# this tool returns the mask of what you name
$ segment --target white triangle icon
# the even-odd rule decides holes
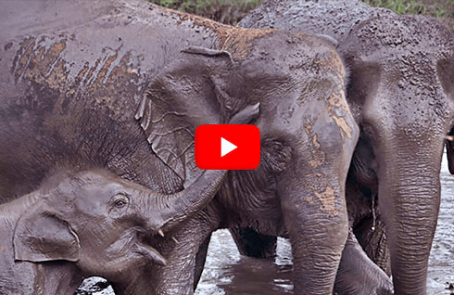
[[[238,147],[225,139],[221,137],[221,157],[223,157],[237,148]]]

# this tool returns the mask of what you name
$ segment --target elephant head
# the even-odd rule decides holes
[[[361,167],[362,173],[373,177],[363,177],[366,186],[373,187],[378,190],[380,212],[385,222],[391,257],[391,267],[396,294],[426,294],[426,284],[428,260],[436,225],[440,201],[440,184],[439,175],[445,137],[454,125],[454,34],[432,19],[413,16],[382,15],[382,17],[372,18],[357,25],[339,48],[351,69],[351,76],[346,96],[356,120],[361,125],[361,134],[357,150],[369,150],[373,152],[367,165],[361,164],[361,156],[356,153],[353,162],[353,167]],[[375,174],[378,180],[378,187],[373,183]],[[449,160],[452,166],[453,160],[451,152]]]
[[[137,184],[122,179],[104,170],[90,169],[79,172],[60,172],[55,174],[42,184],[40,189],[23,198],[23,206],[33,205],[18,219],[13,238],[15,261],[46,262],[60,260],[74,262],[84,275],[100,275],[114,282],[124,280],[128,271],[142,263],[153,262],[163,265],[167,262],[159,253],[145,242],[145,237],[157,233],[161,234],[202,208],[213,198],[227,171],[212,170],[203,172],[188,188],[172,195],[162,195]],[[253,107],[253,112],[257,113],[257,107]],[[13,206],[13,210],[18,208]]]
[[[261,102],[261,115],[255,123],[260,128],[262,145],[260,166],[252,171],[231,171],[216,201],[227,207],[240,208],[241,214],[257,207],[276,209],[284,216],[284,221],[273,222],[280,217],[264,216],[270,221],[269,231],[283,231],[283,224],[296,223],[289,235],[295,255],[298,259],[295,274],[298,280],[296,289],[316,293],[330,292],[347,234],[347,221],[344,195],[345,181],[352,152],[358,137],[357,128],[344,97],[344,66],[331,41],[326,38],[268,30],[251,30],[238,28],[239,36],[233,34],[227,39],[229,43],[220,50],[192,48],[184,52],[151,81],[147,94],[143,97],[137,115],[154,151],[163,161],[189,183],[192,177],[193,133],[197,125],[223,123],[245,105]],[[323,265],[317,268],[305,268],[302,262],[310,258],[312,263]],[[253,36],[252,40],[247,40],[248,34]]]

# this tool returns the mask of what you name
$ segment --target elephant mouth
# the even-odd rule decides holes
[[[154,248],[148,243],[147,244],[147,240],[149,240],[149,235],[145,235],[142,233],[138,232],[136,236],[136,244],[135,242],[136,247],[135,252],[156,263],[162,266],[166,266],[166,259]]]

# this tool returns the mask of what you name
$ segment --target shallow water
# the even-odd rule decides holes
[[[220,230],[213,234],[209,249],[206,265],[200,282],[196,291],[196,295],[246,294],[257,295],[293,294],[291,277],[292,267],[291,247],[288,241],[284,239],[278,239],[277,257],[273,260],[258,260],[240,256],[232,238],[227,230]],[[442,198],[438,223],[429,263],[429,269],[427,285],[429,295],[449,295],[446,282],[454,282],[454,178],[447,169],[446,156],[444,156],[441,170]]]
[[[278,238],[277,258],[268,260],[262,260],[245,257],[240,256],[232,238],[227,230],[218,230],[212,237],[206,264],[195,295],[224,294],[258,294],[263,295],[292,294],[293,285],[291,280],[292,272],[292,268],[291,247],[287,240]]]
[[[441,176],[440,174],[442,188],[440,212],[435,236],[429,261],[429,269],[427,286],[428,288],[428,294],[449,294],[449,291],[443,291],[446,286],[446,282],[454,283],[454,178],[449,172],[447,166],[447,160],[445,155],[442,163]]]
[[[291,247],[287,240],[278,238],[277,258],[268,260],[259,260],[240,256],[232,238],[227,230],[219,230],[213,234],[210,244],[207,261],[195,295],[235,295],[239,294],[262,295],[293,294],[292,290],[293,286],[291,281],[292,269]],[[441,171],[442,197],[439,219],[429,262],[429,269],[427,286],[429,295],[449,295],[446,282],[454,282],[454,177],[450,175],[447,168],[446,157],[443,157],[442,169]],[[86,294],[107,295],[113,295],[113,291],[109,288],[98,292],[91,293],[88,288],[92,283],[85,285]]]

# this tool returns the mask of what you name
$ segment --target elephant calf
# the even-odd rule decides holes
[[[167,262],[154,248],[144,242],[143,237],[157,232],[163,235],[162,229],[167,230],[177,220],[182,221],[189,213],[210,201],[226,173],[225,171],[207,171],[185,190],[173,195],[165,196],[152,191],[140,185],[119,178],[105,170],[92,169],[79,172],[63,171],[55,173],[44,181],[38,190],[0,206],[0,294],[73,294],[84,276],[100,275],[113,282],[129,281],[142,264],[152,262],[163,265]]]

